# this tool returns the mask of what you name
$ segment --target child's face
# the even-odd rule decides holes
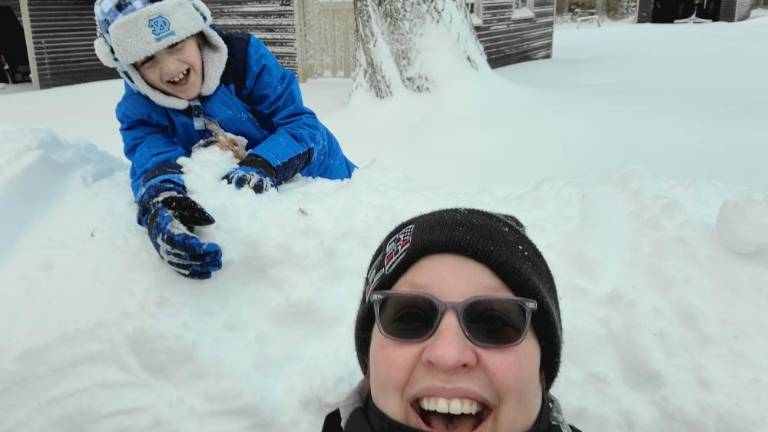
[[[200,46],[202,42],[199,36],[193,36],[166,48],[139,63],[137,67],[141,75],[149,85],[167,94],[188,100],[194,99],[199,96],[203,82],[203,64]]]

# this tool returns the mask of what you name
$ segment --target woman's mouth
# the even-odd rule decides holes
[[[177,75],[165,81],[169,84],[173,86],[184,86],[188,81],[191,70],[192,69],[188,68],[181,72]]]
[[[422,429],[425,425],[428,430],[436,432],[470,432],[478,430],[481,425],[490,415],[490,410],[481,403],[472,399],[458,398],[424,397],[413,401],[412,406],[417,413],[419,418],[423,422]]]

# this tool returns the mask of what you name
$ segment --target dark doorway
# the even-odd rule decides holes
[[[720,15],[721,0],[654,0],[653,7],[652,17],[651,21],[655,23],[672,23],[676,20],[689,18],[695,15],[698,18],[716,21],[720,20],[719,13]]]
[[[10,79],[13,83],[26,82],[30,80],[30,71],[23,28],[10,6],[0,6],[0,82],[8,83]]]
[[[713,21],[719,21],[720,19],[721,0],[701,0],[697,7],[696,16],[703,19],[709,19]]]
[[[657,23],[673,23],[675,20],[689,17],[694,14],[696,9],[695,0],[654,0],[652,18],[652,22]]]

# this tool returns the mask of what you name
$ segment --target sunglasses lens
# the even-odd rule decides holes
[[[494,346],[512,345],[520,342],[524,335],[527,323],[526,309],[520,304],[514,301],[509,301],[501,299],[479,299],[468,304],[464,310],[463,315],[464,326],[467,332],[476,343],[481,345]]]
[[[379,308],[379,324],[383,333],[390,337],[405,340],[418,340],[426,338],[431,332],[437,320],[439,312],[436,304],[428,298],[419,296],[399,295],[382,298]]]

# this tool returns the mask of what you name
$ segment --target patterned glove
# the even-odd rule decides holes
[[[249,153],[244,159],[239,162],[238,166],[225,175],[223,179],[232,184],[238,189],[245,187],[249,187],[257,194],[265,192],[273,187],[277,187],[278,183],[275,169],[264,159],[253,154]]]
[[[220,248],[217,244],[209,242],[202,242],[193,232],[195,226],[204,226],[214,224],[214,220],[200,205],[190,198],[175,191],[166,191],[148,203],[149,209],[140,210],[140,214],[145,214],[144,221],[150,239],[159,256],[171,266],[177,272],[187,277],[197,279],[205,279],[210,278],[213,272],[220,269],[222,265],[222,253]]]

